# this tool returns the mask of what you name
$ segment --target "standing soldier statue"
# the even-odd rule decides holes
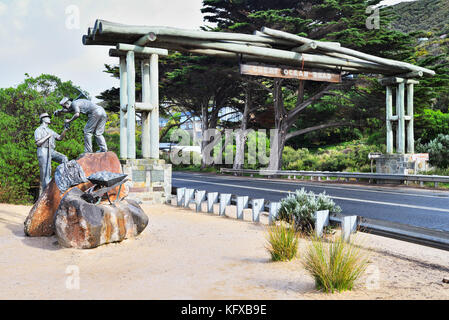
[[[105,128],[107,117],[105,110],[100,106],[97,105],[86,99],[80,99],[72,102],[66,97],[60,101],[60,104],[63,108],[54,112],[55,117],[61,113],[74,113],[73,118],[64,120],[66,124],[70,123],[79,117],[80,113],[87,114],[88,120],[84,129],[84,145],[85,153],[93,153],[92,144],[92,135],[95,135],[96,142],[100,149],[99,152],[106,152],[108,151],[105,139],[103,135]]]
[[[41,124],[34,132],[35,141],[37,148],[37,155],[39,163],[40,173],[41,193],[49,183],[51,180],[51,161],[53,160],[59,163],[64,163],[68,161],[68,158],[55,150],[55,140],[61,141],[65,137],[66,131],[69,129],[67,124],[60,136],[58,134],[48,127],[51,121],[48,113],[44,113],[39,116]]]

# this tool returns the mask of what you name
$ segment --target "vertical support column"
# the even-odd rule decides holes
[[[414,96],[414,84],[412,83],[408,83],[407,86],[407,114],[410,118],[407,125],[407,153],[412,154],[414,153],[414,100],[413,102]]]
[[[406,153],[405,152],[405,105],[404,107],[405,99],[405,84],[403,83],[399,83],[398,86],[396,97],[396,106],[398,118],[398,134],[397,149],[397,153],[402,154]]]
[[[150,144],[151,146],[150,137],[150,119],[149,112],[142,112],[141,116],[142,122],[142,158],[150,158]],[[142,60],[141,64],[142,84],[142,102],[146,104],[150,104],[150,60]]]
[[[152,106],[153,104],[153,109],[150,115],[150,143],[151,141],[150,150],[150,155],[152,159],[159,159],[159,79],[158,58],[158,54],[152,54],[150,61],[150,79],[151,101]]]
[[[122,56],[120,59],[120,159],[127,159],[128,156],[127,151],[127,104],[128,100],[127,85],[127,71],[126,58]]]
[[[127,51],[127,84],[128,98],[127,121],[127,125],[128,129],[127,134],[127,153],[129,159],[136,159],[135,129],[135,74],[135,66],[134,51]]]
[[[386,140],[387,138],[386,144],[387,148],[386,152],[389,154],[393,154],[393,131],[391,119],[393,115],[393,98],[392,87],[387,85],[386,90]]]

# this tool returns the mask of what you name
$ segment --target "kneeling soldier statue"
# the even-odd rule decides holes
[[[61,141],[65,136],[68,126],[65,126],[63,132],[59,135],[47,126],[51,123],[49,113],[44,113],[40,115],[40,119],[41,125],[36,129],[34,133],[35,141],[37,148],[37,155],[39,163],[40,173],[40,181],[41,185],[40,194],[44,190],[51,180],[51,160],[55,161],[59,163],[63,163],[68,161],[68,158],[64,155],[60,153],[55,150],[55,140]]]
[[[107,114],[103,108],[86,99],[80,99],[72,102],[67,98],[65,98],[60,101],[60,105],[64,108],[54,112],[55,117],[61,113],[74,113],[73,118],[64,120],[66,124],[71,122],[79,117],[80,113],[87,114],[88,120],[84,129],[84,143],[85,153],[93,153],[92,144],[92,135],[95,135],[96,142],[100,149],[99,152],[106,152],[108,151],[105,139],[103,135],[107,119]]]

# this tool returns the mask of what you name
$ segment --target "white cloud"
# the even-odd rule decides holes
[[[24,17],[28,15],[29,11],[30,0],[15,0],[14,3],[15,4],[13,13],[18,16]]]
[[[0,16],[4,15],[7,11],[8,7],[5,3],[0,1]]]
[[[103,91],[119,84],[117,80],[103,72],[105,63],[113,64],[118,63],[117,59],[108,56],[109,47],[97,46],[83,46],[81,42],[82,35],[86,33],[88,27],[92,26],[97,18],[130,24],[175,26],[186,28],[197,28],[203,24],[201,11],[202,0],[130,0],[126,2],[117,0],[98,0],[94,1],[86,0],[46,0],[40,1],[14,0],[7,8],[8,12],[0,20],[0,43],[9,50],[0,50],[0,57],[2,61],[2,71],[0,75],[0,87],[7,87],[14,86],[23,81],[25,72],[35,77],[43,73],[56,75],[65,81],[69,80],[85,89],[94,97]],[[66,18],[65,9],[75,3],[80,9],[80,29],[67,29],[65,25]],[[0,10],[4,8],[2,0],[0,0]]]

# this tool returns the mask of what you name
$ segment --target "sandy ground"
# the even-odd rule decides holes
[[[369,269],[360,281],[354,291],[336,294],[324,294],[315,290],[313,278],[308,275],[301,265],[301,255],[307,240],[302,239],[298,258],[290,262],[272,262],[265,248],[266,226],[192,211],[164,205],[143,207],[151,220],[149,226],[138,238],[89,250],[61,249],[55,237],[45,238],[27,238],[23,232],[23,222],[31,207],[25,206],[0,205],[0,299],[449,299],[449,284],[443,284],[442,279],[449,276],[449,252],[367,234],[357,234],[357,238],[371,255]],[[248,211],[244,219],[251,219]],[[233,216],[232,207],[227,215]],[[79,278],[79,290],[75,287]]]

